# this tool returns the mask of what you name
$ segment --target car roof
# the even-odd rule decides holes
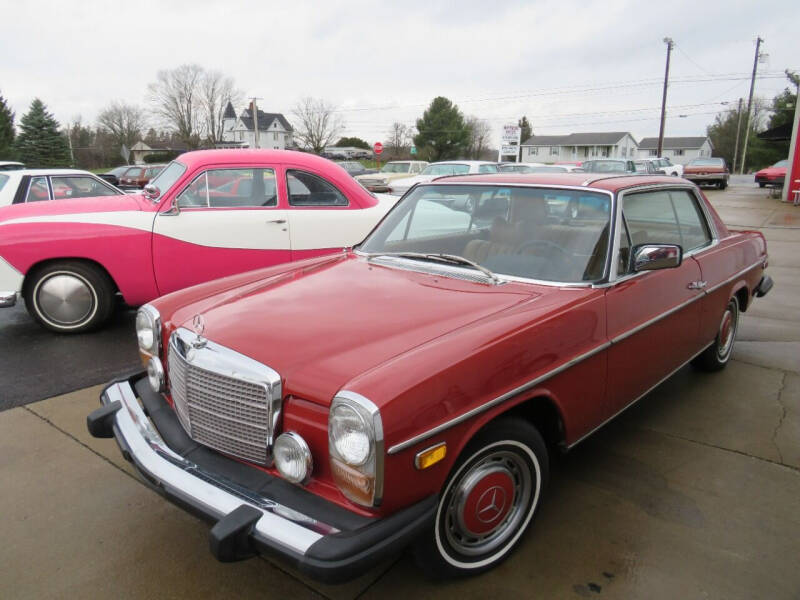
[[[91,172],[83,170],[73,169],[45,168],[41,168],[37,169],[23,169],[5,172],[6,173],[12,173],[20,175],[42,176],[63,175],[90,175],[95,176]]]
[[[294,165],[312,167],[323,170],[329,168],[334,163],[329,159],[310,153],[288,150],[262,149],[215,149],[213,150],[201,150],[187,152],[178,156],[175,160],[190,169],[210,164],[220,163],[241,164],[270,162],[279,164],[290,163]]]
[[[7,165],[23,165],[24,163],[16,161],[0,161],[0,166]]]
[[[448,160],[444,161],[440,161],[429,163],[429,166],[437,165],[442,164],[464,164],[473,165],[490,164],[497,165],[497,162],[477,160]]]
[[[506,173],[448,176],[439,178],[433,181],[432,185],[465,184],[527,185],[546,186],[559,186],[580,187],[614,192],[628,188],[662,183],[675,185],[677,178],[665,175],[645,174],[629,175],[625,174],[575,173],[563,172],[565,173]]]

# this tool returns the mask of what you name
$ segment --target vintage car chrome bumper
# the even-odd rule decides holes
[[[222,562],[240,560],[261,552],[281,555],[294,563],[300,570],[317,579],[333,582],[355,577],[374,564],[400,550],[432,522],[437,498],[432,496],[388,517],[373,520],[353,514],[351,519],[341,519],[342,508],[323,501],[306,490],[220,455],[215,458],[216,463],[235,462],[238,469],[253,469],[253,473],[273,480],[270,488],[284,484],[281,502],[229,479],[224,475],[187,459],[168,445],[151,420],[139,400],[145,388],[135,383],[143,380],[144,374],[137,374],[128,379],[110,383],[101,394],[101,407],[87,417],[88,431],[95,437],[115,437],[124,457],[134,465],[148,484],[168,499],[213,523],[210,535],[211,552]],[[304,513],[302,507],[314,507],[314,516]],[[325,519],[326,507],[321,505],[330,505],[327,511],[331,519]]]
[[[16,304],[17,298],[17,292],[4,292],[0,291],[0,307],[12,307]]]

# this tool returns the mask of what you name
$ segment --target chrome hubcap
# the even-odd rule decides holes
[[[44,317],[58,325],[69,326],[85,320],[91,313],[94,307],[94,297],[91,289],[87,282],[75,275],[61,273],[50,277],[40,284],[37,293],[37,304]]]
[[[523,521],[531,496],[533,485],[530,468],[523,458],[516,453],[508,451],[497,451],[481,459],[462,476],[455,486],[444,517],[444,535],[453,549],[464,556],[476,556],[490,552],[502,545],[517,531]]]
[[[736,330],[736,326],[735,309],[729,305],[724,314],[721,322],[718,337],[718,356],[723,359],[727,357],[732,348]]]

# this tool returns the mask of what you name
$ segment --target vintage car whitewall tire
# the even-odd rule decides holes
[[[737,331],[740,311],[738,299],[735,295],[728,302],[721,318],[717,335],[713,343],[691,362],[694,366],[706,371],[717,371],[723,369],[729,361],[732,353]]]
[[[27,309],[31,316],[44,327],[58,333],[78,333],[92,330],[104,324],[112,314],[114,306],[114,285],[106,273],[100,268],[90,263],[78,261],[59,261],[37,269],[30,274],[26,280],[23,292]]]
[[[434,578],[474,574],[491,569],[507,557],[519,542],[539,506],[549,475],[548,453],[540,434],[530,423],[516,419],[502,419],[491,424],[471,441],[458,460],[441,494],[433,528],[417,541],[415,548],[416,562],[425,573]]]

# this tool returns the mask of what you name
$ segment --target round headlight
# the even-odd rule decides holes
[[[287,432],[282,434],[276,439],[273,450],[275,465],[282,477],[293,483],[304,483],[309,479],[312,469],[312,457],[307,444],[299,434],[292,432]]]
[[[160,317],[157,311],[149,305],[145,305],[138,310],[136,318],[136,328],[138,344],[141,350],[152,355],[157,355],[159,349]]]
[[[160,392],[164,389],[165,376],[163,366],[158,357],[153,357],[148,361],[147,368],[147,375],[149,384],[154,392]]]
[[[368,426],[360,414],[354,409],[347,405],[339,404],[334,409],[331,415],[329,435],[336,451],[345,462],[352,466],[364,465],[370,456],[371,444]]]

